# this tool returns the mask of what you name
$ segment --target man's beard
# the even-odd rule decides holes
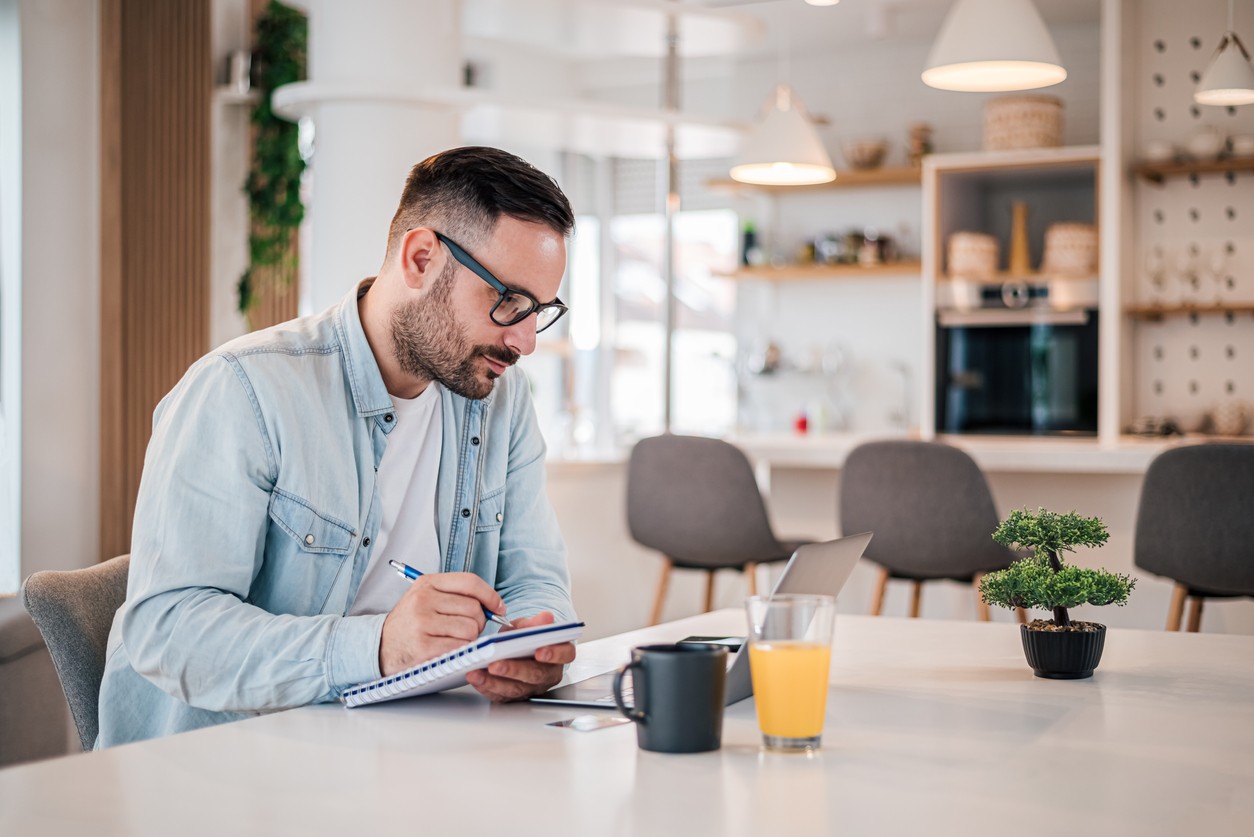
[[[411,301],[394,310],[391,318],[392,336],[395,357],[402,370],[408,374],[436,381],[463,397],[479,400],[490,394],[497,374],[489,368],[486,381],[479,375],[480,357],[485,356],[508,366],[518,362],[519,354],[494,345],[470,346],[465,328],[457,319],[450,302],[456,267],[450,264],[437,279],[430,295],[423,301]]]

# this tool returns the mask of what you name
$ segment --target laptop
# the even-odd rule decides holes
[[[836,596],[844,586],[872,537],[872,533],[866,532],[826,542],[805,545],[795,550],[770,594],[822,594]],[[530,699],[535,702],[589,707],[613,708],[615,704],[612,688],[614,670],[566,684]],[[726,678],[725,704],[729,705],[752,695],[752,687],[747,644],[740,644],[735,653],[731,655]]]

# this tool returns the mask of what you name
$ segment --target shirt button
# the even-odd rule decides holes
[[[461,511],[461,516],[464,518],[468,518],[472,512],[467,508],[463,508]]]
[[[480,444],[480,440],[478,436],[476,436],[471,438],[472,445],[476,446]]]
[[[363,547],[369,547],[372,541],[370,537],[365,537],[362,542]]]
[[[307,545],[311,545],[314,543],[315,539],[312,534],[307,534],[304,539],[304,540]]]
[[[503,520],[503,514],[501,513],[497,513],[496,518],[497,521],[500,522]]]
[[[392,413],[388,413],[384,415],[384,420],[386,423],[390,423],[394,421],[394,416]]]

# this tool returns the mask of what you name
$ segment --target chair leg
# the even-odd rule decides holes
[[[873,593],[870,615],[878,616],[881,615],[885,594],[886,588],[890,575],[889,569],[881,569]]]
[[[1202,596],[1192,596],[1191,601],[1192,605],[1190,609],[1187,628],[1188,632],[1199,632],[1204,599]]]
[[[756,595],[757,586],[756,581],[757,563],[750,562],[744,565],[743,571],[747,581],[747,591],[749,596]]]
[[[1028,615],[1026,609],[1019,607],[1021,608],[1016,608],[1016,615],[1019,624],[1028,624]]]
[[[1170,602],[1166,628],[1167,631],[1179,631],[1181,625],[1187,594],[1187,586],[1177,582],[1173,590],[1171,604]]]
[[[713,608],[714,596],[715,570],[708,570],[707,575],[705,591],[704,612],[710,612]]]
[[[986,622],[991,621],[990,606],[981,599],[979,592],[979,585],[984,573],[981,572],[974,575],[972,582],[973,589],[975,594],[976,602],[977,616],[978,620]]]
[[[914,581],[913,584],[911,605],[910,614],[910,618],[918,618],[920,614],[922,585],[922,581]]]
[[[663,565],[656,596],[650,620],[650,625],[656,625],[660,623],[664,604],[668,589],[670,577],[673,567],[673,562],[667,557],[663,557]]]

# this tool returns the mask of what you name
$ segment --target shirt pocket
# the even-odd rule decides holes
[[[355,535],[351,527],[320,511],[307,501],[295,495],[276,489],[271,497],[269,515],[272,524],[268,533],[264,561],[249,598],[252,603],[275,614],[316,615],[326,611],[329,596],[337,579],[352,563],[346,559],[353,547]]]
[[[298,548],[305,552],[320,553],[347,554],[352,545],[355,535],[351,527],[319,512],[310,503],[277,488],[273,493],[270,508],[270,517],[277,525],[298,542]]]
[[[499,530],[503,526],[506,491],[506,487],[502,486],[497,489],[484,494],[480,499],[475,531],[478,534]]]

